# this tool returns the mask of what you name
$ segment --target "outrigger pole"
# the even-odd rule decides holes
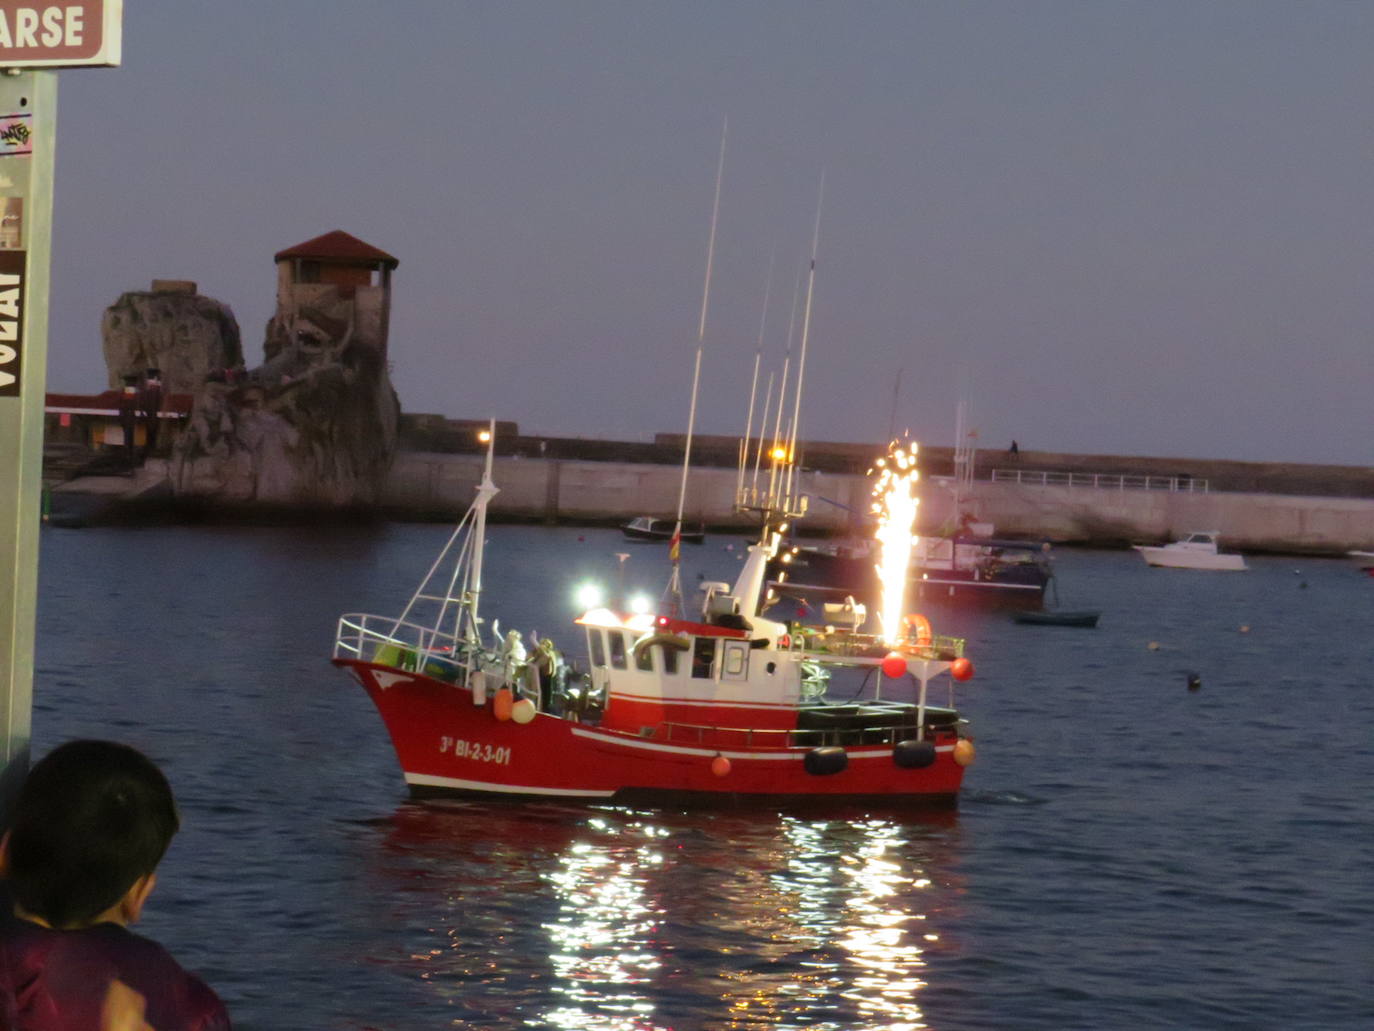
[[[711,277],[728,126],[728,116],[723,122],[721,143],[714,197],[702,303],[700,315],[688,424],[675,527],[670,544],[670,556],[672,568],[668,591],[671,596],[672,614],[678,617],[682,615],[682,598],[680,576],[680,547],[687,481],[693,437]]]

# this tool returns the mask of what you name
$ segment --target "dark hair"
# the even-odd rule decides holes
[[[9,838],[9,873],[11,890],[18,906],[58,928],[80,927],[116,903],[139,878],[154,871],[180,824],[170,785],[157,766],[133,747],[107,741],[77,740],[57,747],[32,768],[19,793]]]

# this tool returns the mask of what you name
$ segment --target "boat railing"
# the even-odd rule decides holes
[[[1051,487],[1079,487],[1095,489],[1160,491],[1198,493],[1208,493],[1209,480],[1184,475],[1170,476],[1131,475],[1011,469],[993,469],[992,482]]]
[[[458,642],[451,633],[437,632],[432,628],[409,622],[399,622],[393,617],[363,614],[345,614],[339,619],[333,652],[334,658],[349,658],[412,670],[420,668],[420,663],[434,656],[451,660]]]

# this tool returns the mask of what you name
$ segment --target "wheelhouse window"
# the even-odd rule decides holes
[[[716,639],[709,637],[697,637],[694,643],[691,677],[709,679],[712,675],[716,649]]]
[[[622,630],[608,630],[610,663],[616,669],[627,669],[625,641]]]
[[[747,664],[749,651],[748,646],[737,642],[728,642],[725,648],[722,666],[724,675],[731,677],[743,677],[747,670]]]
[[[601,630],[597,628],[588,628],[588,634],[589,654],[591,665],[595,667],[605,666],[606,662]]]
[[[662,656],[663,672],[667,674],[676,674],[678,671],[678,649],[670,646],[666,646],[659,649]]]
[[[652,671],[652,657],[653,647],[646,646],[639,649],[635,654],[635,665],[638,670],[645,671]]]

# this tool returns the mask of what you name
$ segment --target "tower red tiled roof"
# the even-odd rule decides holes
[[[396,268],[399,263],[398,259],[342,230],[335,230],[278,252],[274,256],[274,261],[296,258],[371,265],[380,263],[390,270]]]

